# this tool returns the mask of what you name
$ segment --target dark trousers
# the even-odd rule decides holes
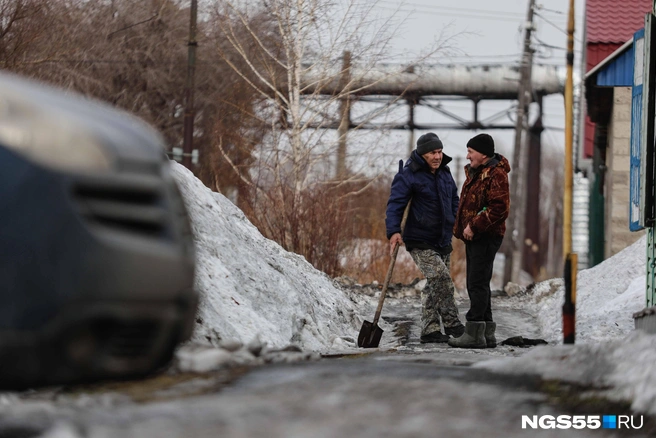
[[[485,236],[475,240],[465,242],[466,256],[467,289],[471,304],[466,316],[466,321],[493,321],[491,307],[491,296],[490,283],[493,272],[493,267],[495,256],[500,247],[503,240],[503,236],[494,235],[496,236]]]

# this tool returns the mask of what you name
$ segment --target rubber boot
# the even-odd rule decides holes
[[[453,338],[449,339],[448,344],[453,347],[462,348],[486,348],[485,331],[485,322],[481,321],[467,321],[465,325],[465,331],[463,335],[457,338]]]
[[[485,321],[485,332],[484,334],[486,342],[487,348],[495,348],[497,345],[497,341],[495,335],[496,323],[491,321]]]

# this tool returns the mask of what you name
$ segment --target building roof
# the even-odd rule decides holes
[[[632,37],[635,31],[644,27],[644,15],[653,9],[653,0],[586,0],[586,12],[585,10],[587,44],[596,43],[616,43],[623,44]]]
[[[601,70],[605,69],[611,64],[618,58],[632,48],[633,42],[633,38],[631,38],[622,45],[611,54],[584,75],[586,80],[593,75],[597,74]],[[630,61],[633,62],[633,60]]]

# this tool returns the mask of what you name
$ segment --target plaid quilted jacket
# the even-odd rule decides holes
[[[475,238],[485,235],[504,235],[506,230],[505,223],[509,213],[510,203],[508,175],[510,168],[508,160],[500,154],[496,154],[487,164],[476,169],[471,169],[470,165],[464,166],[467,177],[461,192],[460,203],[457,213],[454,228],[454,236],[464,241],[463,232],[469,223]]]

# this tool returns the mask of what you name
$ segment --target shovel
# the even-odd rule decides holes
[[[387,273],[381,293],[373,322],[364,321],[358,336],[358,347],[363,348],[378,348],[382,335],[384,331],[377,324],[379,320],[386,294],[392,275],[400,245],[397,243],[393,251]],[[410,200],[405,208],[401,224],[401,234],[403,232],[409,211],[411,200]]]

